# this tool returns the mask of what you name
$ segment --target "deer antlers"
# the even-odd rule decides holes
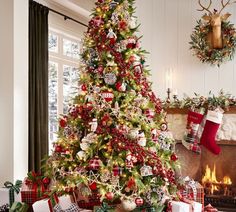
[[[203,6],[201,2],[201,0],[198,0],[199,5],[203,8],[202,9],[198,9],[198,11],[204,11],[205,10],[209,12],[209,14],[213,14],[212,13],[209,9],[212,3],[212,0],[210,0],[208,7]]]
[[[201,2],[201,0],[198,0],[198,2],[202,9],[198,9],[198,11],[202,11],[206,10],[211,16],[212,14],[212,13],[209,9],[212,3],[212,0],[210,0],[208,7],[205,7]],[[236,0],[232,2],[230,1],[232,0],[227,0],[225,3],[225,0],[221,0],[221,3],[222,7],[218,14],[220,14],[227,5],[231,4],[236,3]]]
[[[230,2],[232,0],[228,0],[225,4],[224,1],[225,0],[221,0],[222,9],[219,11],[219,15],[227,5],[231,4],[236,3],[236,1]]]

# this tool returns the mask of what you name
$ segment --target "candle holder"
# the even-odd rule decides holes
[[[169,103],[171,102],[170,95],[171,93],[171,89],[169,88],[167,88],[167,97],[166,102]]]

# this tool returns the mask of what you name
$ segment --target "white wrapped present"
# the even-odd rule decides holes
[[[172,201],[171,204],[171,212],[202,212],[202,204],[201,204],[197,202],[191,201],[191,204],[183,202],[177,201]]]
[[[35,202],[32,206],[33,206],[33,211],[36,212],[50,212],[49,203],[49,199],[46,199]],[[71,207],[73,203],[73,202],[70,196],[69,195],[65,195],[65,196],[58,197],[58,205],[59,205],[61,210],[64,211],[68,210],[69,209],[73,207]],[[80,209],[76,210],[72,210],[74,211],[89,212],[91,210],[87,210]]]
[[[10,196],[9,191],[10,193],[10,187],[14,186],[16,186],[9,182],[4,183],[8,186],[9,186],[9,188],[4,187],[0,187],[0,206],[5,204],[9,204],[10,206]],[[14,192],[14,196],[13,203],[14,201],[21,202],[21,195],[19,191],[18,195],[14,188],[11,188],[15,191],[12,192]]]

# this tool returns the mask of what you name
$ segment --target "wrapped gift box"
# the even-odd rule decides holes
[[[193,201],[201,203],[204,207],[204,188],[200,183],[195,181],[188,178],[185,178],[184,181],[184,185],[180,190],[180,192],[182,196],[183,197]]]
[[[10,206],[10,188],[5,187],[1,187],[3,188],[0,188],[0,206],[5,204],[9,204]],[[12,199],[12,204],[15,201],[20,202],[21,200],[21,198],[20,191],[17,195],[16,191],[12,191],[14,192],[14,199]],[[16,186],[12,184],[9,182],[4,183],[7,185],[8,183],[8,185],[11,184],[12,186]],[[22,181],[17,181],[17,183],[20,182]],[[20,187],[20,186],[21,185],[17,186]]]
[[[22,202],[24,202],[30,205],[34,204],[33,203],[46,197],[48,192],[49,192],[48,188],[44,188],[46,187],[42,184],[41,185],[33,184],[29,184],[25,183],[27,182],[25,179],[22,185],[21,192],[21,198]]]
[[[173,212],[202,212],[202,204],[201,204],[197,202],[193,202],[192,200],[191,204],[183,202],[177,201],[172,201],[171,204],[170,211]]]
[[[33,209],[34,212],[50,212],[49,201],[49,199],[42,199],[44,200],[37,201],[32,205]],[[59,203],[61,210],[62,208],[62,212],[64,210],[68,210],[71,206],[72,202],[73,203],[72,199],[69,195],[65,195],[65,196],[58,197],[58,205]],[[92,212],[91,210],[87,210],[79,209],[80,212]]]

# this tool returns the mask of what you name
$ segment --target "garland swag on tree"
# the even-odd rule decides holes
[[[236,30],[233,24],[228,21],[222,21],[221,27],[223,40],[223,48],[219,49],[215,49],[210,47],[207,39],[208,34],[212,31],[212,27],[209,22],[205,22],[200,19],[201,20],[198,20],[193,32],[191,36],[190,48],[193,52],[193,54],[199,58],[202,63],[207,63],[211,65],[217,65],[218,67],[224,62],[232,60],[235,52],[236,46]]]
[[[145,51],[141,49],[139,39],[135,34],[138,27],[134,13],[134,0],[97,0],[87,32],[83,40],[82,60],[80,70],[79,91],[74,100],[74,104],[69,109],[67,114],[62,115],[59,119],[58,139],[54,145],[54,149],[46,164],[47,175],[53,178],[55,183],[54,190],[63,193],[78,190],[85,196],[96,192],[101,200],[113,201],[117,200],[121,202],[124,208],[131,209],[144,204],[157,208],[163,208],[166,200],[176,196],[176,179],[175,172],[177,165],[177,157],[173,150],[173,140],[166,131],[165,114],[161,107],[161,102],[155,95],[151,89],[151,84],[148,80],[149,73],[145,65]]]

